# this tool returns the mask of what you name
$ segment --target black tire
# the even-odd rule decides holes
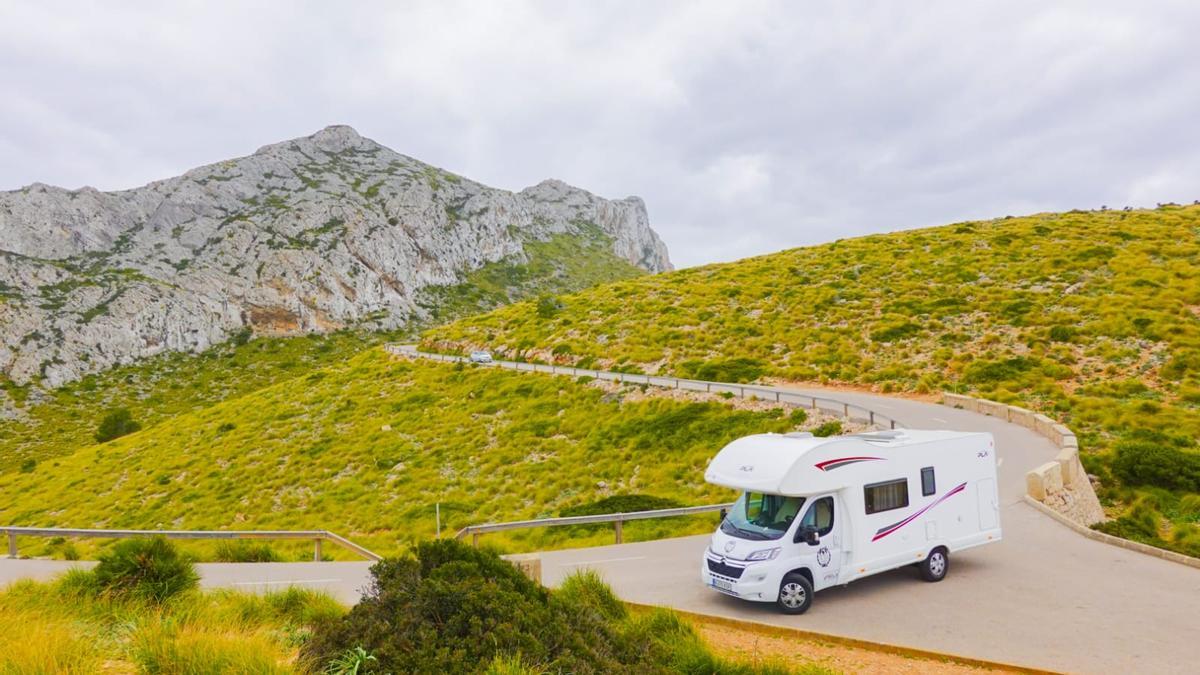
[[[923,579],[928,582],[938,582],[945,578],[949,570],[950,564],[948,552],[944,547],[939,547],[932,550],[925,560],[919,564],[920,573]]]
[[[781,611],[786,614],[799,615],[807,611],[812,604],[814,592],[810,581],[803,575],[795,571],[784,576],[781,582],[779,595],[776,602]]]

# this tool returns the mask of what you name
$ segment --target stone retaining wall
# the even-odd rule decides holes
[[[1052,441],[1060,449],[1054,460],[1037,467],[1026,474],[1027,495],[1069,519],[1086,527],[1105,520],[1105,515],[1089,479],[1080,462],[1077,437],[1069,428],[1047,416],[1019,407],[957,394],[943,393],[942,404],[992,416],[1030,429]]]

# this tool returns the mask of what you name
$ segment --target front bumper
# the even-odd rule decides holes
[[[707,551],[703,557],[700,567],[700,575],[702,583],[712,590],[728,595],[752,601],[773,602],[778,598],[779,582],[771,564],[727,559]]]

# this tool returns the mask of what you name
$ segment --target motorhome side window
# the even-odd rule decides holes
[[[864,487],[866,514],[872,514],[907,507],[909,503],[908,496],[908,488],[906,478],[868,485]]]
[[[923,496],[929,496],[935,494],[936,490],[934,467],[926,467],[921,469],[922,493]]]

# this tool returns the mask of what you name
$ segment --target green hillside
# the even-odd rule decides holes
[[[714,449],[740,435],[797,428],[804,415],[758,403],[759,410],[740,410],[723,401],[695,402],[646,397],[637,385],[615,392],[565,377],[534,376],[502,370],[392,359],[378,349],[329,367],[195,412],[182,413],[159,425],[38,464],[32,471],[0,473],[0,522],[26,525],[124,528],[235,529],[330,529],[385,554],[435,534],[434,505],[440,501],[444,527],[450,531],[472,523],[558,515],[561,509],[582,508],[610,495],[647,494],[687,504],[712,503],[732,496],[703,482],[703,470]],[[576,542],[611,542],[611,528],[515,531],[509,543],[524,547],[551,547],[569,538]],[[634,539],[659,533],[707,531],[715,515],[678,522],[648,521],[627,526],[626,537]],[[30,555],[63,553],[52,543],[42,550],[30,539],[21,550]]]
[[[424,347],[458,352],[480,345],[514,358],[721,379],[773,379],[829,385],[867,385],[879,391],[930,394],[946,389],[1026,405],[1067,422],[1081,435],[1087,469],[1103,478],[1102,498],[1115,514],[1133,506],[1110,531],[1200,555],[1200,457],[1194,442],[1200,430],[1200,207],[1167,205],[1154,210],[1074,212],[992,220],[865,237],[611,284],[557,299],[554,304],[525,302],[430,330],[424,335]]]
[[[171,353],[89,376],[51,391],[33,384],[18,387],[0,375],[0,413],[7,398],[15,414],[8,420],[0,414],[0,473],[62,455],[91,444],[99,421],[112,410],[127,408],[135,421],[144,427],[245,394],[346,359],[385,340],[404,335],[407,331],[375,332],[369,324],[324,335],[311,334],[297,337],[250,337],[249,333],[199,354]],[[574,291],[605,282],[629,278],[646,273],[612,253],[612,239],[593,226],[580,224],[582,235],[559,234],[542,241],[525,241],[525,257],[492,263],[464,275],[460,284],[425,288],[418,301],[428,315],[427,325],[546,293]]]

